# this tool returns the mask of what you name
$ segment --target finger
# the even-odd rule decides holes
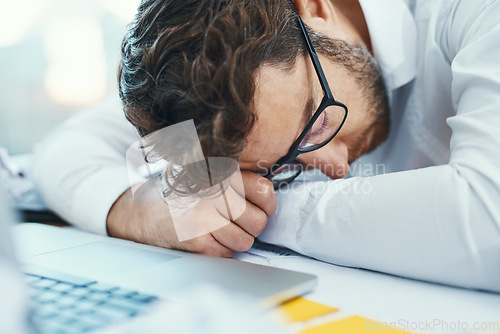
[[[267,223],[267,216],[266,212],[241,196],[232,188],[228,188],[223,195],[224,196],[217,201],[217,210],[219,214],[225,218],[234,222],[240,227],[252,236],[257,237],[264,229]]]
[[[248,233],[255,237],[260,235],[264,229],[267,223],[267,214],[261,209],[252,203],[248,202],[246,204],[246,208],[243,214],[234,221],[234,222]]]
[[[234,255],[235,251],[223,245],[215,239],[213,242],[205,246],[199,253],[205,255],[218,257],[225,258],[232,258]]]
[[[254,237],[248,233],[236,224],[232,223],[211,233],[215,240],[216,240],[222,245],[234,251],[242,252],[246,251],[252,247],[254,241]]]
[[[273,214],[276,209],[277,203],[276,194],[273,185],[271,181],[255,173],[248,171],[242,171],[242,175],[245,192],[245,196],[247,200],[251,202],[261,209],[269,216]]]
[[[213,256],[226,258],[230,258],[234,256],[235,251],[225,246],[219,242],[209,233],[204,235],[197,238],[182,242],[180,245],[179,249],[190,252]]]
[[[226,219],[233,221],[241,216],[245,211],[248,201],[243,197],[231,187],[221,187],[221,191],[213,197],[206,199],[204,203],[207,206],[215,206],[216,212]]]

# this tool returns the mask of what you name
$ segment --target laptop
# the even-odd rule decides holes
[[[201,284],[211,284],[234,295],[248,294],[258,307],[269,308],[311,290],[318,283],[315,275],[248,263],[230,259],[224,259],[160,248],[88,233],[72,227],[57,227],[32,223],[24,223],[11,227],[11,237],[21,269],[31,290],[32,318],[40,333],[85,333],[94,331],[123,320],[141,315],[159,300],[177,301],[182,300],[183,294]],[[6,235],[6,222],[0,220],[0,235]]]

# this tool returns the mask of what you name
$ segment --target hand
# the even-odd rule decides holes
[[[205,219],[227,221],[224,226],[208,234],[184,241],[179,241],[169,209],[155,184],[147,183],[141,187],[133,194],[130,188],[115,202],[108,215],[107,222],[108,235],[112,236],[161,247],[188,251],[222,257],[232,257],[236,251],[247,251],[253,244],[254,240],[263,230],[267,223],[267,219],[276,209],[276,197],[272,182],[250,171],[241,171],[245,193],[245,199],[235,191],[226,193],[230,202],[244,201],[245,209],[242,215],[232,221],[223,213],[218,217],[214,216],[214,209],[206,206],[197,206],[191,209],[190,219],[194,219],[203,223]]]

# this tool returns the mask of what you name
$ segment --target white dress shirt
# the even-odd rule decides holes
[[[500,291],[500,23],[500,1],[452,0],[360,0],[370,32],[374,51],[384,75],[391,105],[392,129],[388,140],[372,153],[361,158],[351,166],[351,178],[333,181],[314,181],[316,176],[306,175],[278,193],[278,208],[260,237],[262,241],[279,244],[318,259],[341,265],[364,268],[419,279],[474,288]],[[125,150],[138,136],[121,114],[119,103],[79,115],[62,126],[38,148],[36,182],[49,206],[69,221],[99,233],[106,233],[106,216],[111,206],[120,194],[129,187],[124,158]]]

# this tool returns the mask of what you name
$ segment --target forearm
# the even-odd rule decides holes
[[[270,218],[268,229],[260,236],[264,241],[278,243],[313,257],[337,264],[386,272],[413,278],[469,287],[500,291],[500,234],[498,224],[500,220],[498,209],[487,206],[487,201],[475,191],[468,180],[450,166],[446,165],[367,178],[355,178],[347,180],[317,183],[304,183],[293,192],[279,193],[277,214]],[[498,195],[489,193],[488,198]]]
[[[106,223],[107,232],[109,236],[119,238],[131,240],[138,240],[143,239],[143,234],[138,224],[133,222],[137,220],[134,216],[138,215],[138,211],[134,207],[134,202],[131,188],[129,188],[118,198],[112,206],[107,216]]]
[[[179,245],[173,243],[172,241],[176,240],[176,234],[172,224],[171,218],[167,207],[159,195],[159,191],[151,181],[144,184],[133,193],[131,187],[125,191],[112,206],[107,217],[106,225],[108,234],[113,237],[120,238],[167,248],[180,248]]]
[[[57,130],[43,141],[36,149],[34,164],[34,180],[48,206],[70,223],[78,225],[86,229],[102,234],[106,234],[106,219],[109,210],[118,197],[130,186],[129,176],[125,159],[125,153],[129,145],[138,138],[133,127],[124,119],[119,102],[105,104],[80,114],[61,125]]]

